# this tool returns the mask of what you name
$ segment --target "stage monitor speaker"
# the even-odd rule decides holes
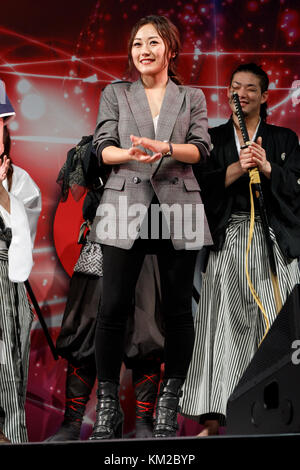
[[[227,419],[226,434],[237,435],[285,433],[300,433],[300,284],[296,284],[265,338],[229,399],[227,406]]]

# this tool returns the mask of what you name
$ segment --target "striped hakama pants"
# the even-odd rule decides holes
[[[0,251],[0,402],[1,414],[4,414],[4,422],[3,431],[7,438],[13,443],[26,442],[28,439],[27,434],[25,414],[25,405],[29,360],[30,338],[30,332],[33,316],[26,293],[25,287],[23,283],[12,283],[8,277],[8,270],[7,251]]]
[[[249,228],[249,214],[240,213],[232,215],[228,226],[224,245],[222,251],[210,253],[206,271],[202,276],[202,285],[199,303],[195,318],[195,341],[192,359],[184,386],[181,407],[182,414],[196,418],[202,422],[208,413],[226,414],[227,401],[254,355],[266,330],[265,320],[251,293],[246,277],[245,258]],[[251,281],[262,303],[271,325],[276,317],[276,310],[270,273],[267,249],[260,218],[256,217],[253,237],[248,260],[248,269]],[[284,303],[295,285],[300,282],[300,273],[297,260],[289,262],[282,253],[275,239],[273,231],[270,230],[274,245],[274,251],[282,303]]]

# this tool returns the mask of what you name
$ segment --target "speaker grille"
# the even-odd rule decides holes
[[[229,399],[230,401],[234,400],[239,396],[244,393],[255,384],[262,380],[275,370],[279,368],[288,362],[291,362],[291,357],[294,351],[291,346],[295,340],[300,338],[300,284],[297,284],[294,288],[270,329],[262,344],[254,356],[252,360]]]

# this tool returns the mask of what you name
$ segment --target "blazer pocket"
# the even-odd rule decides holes
[[[122,191],[124,188],[125,182],[125,178],[121,177],[112,177],[114,178],[109,178],[104,188],[105,189],[114,189],[112,190]]]
[[[189,191],[196,191],[200,192],[201,190],[199,185],[197,181],[193,179],[184,179],[184,185],[186,190]]]

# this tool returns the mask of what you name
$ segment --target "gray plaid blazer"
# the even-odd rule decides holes
[[[200,189],[193,172],[192,165],[180,162],[172,158],[164,158],[150,165],[134,161],[113,166],[108,180],[89,235],[90,240],[130,250],[137,236],[143,236],[140,229],[147,218],[146,213],[155,194],[158,199],[163,214],[168,222],[169,233],[175,249],[199,249],[204,245],[211,245],[212,241],[200,194]],[[201,154],[201,158],[209,157],[210,141],[208,131],[206,103],[203,92],[199,89],[176,85],[172,80],[168,82],[159,117],[156,135],[150,109],[142,82],[139,80],[133,83],[119,82],[110,84],[102,91],[96,130],[94,134],[94,146],[101,161],[101,153],[106,146],[112,145],[122,148],[131,148],[130,134],[175,143],[191,143],[197,146]],[[155,225],[151,217],[151,226]]]

